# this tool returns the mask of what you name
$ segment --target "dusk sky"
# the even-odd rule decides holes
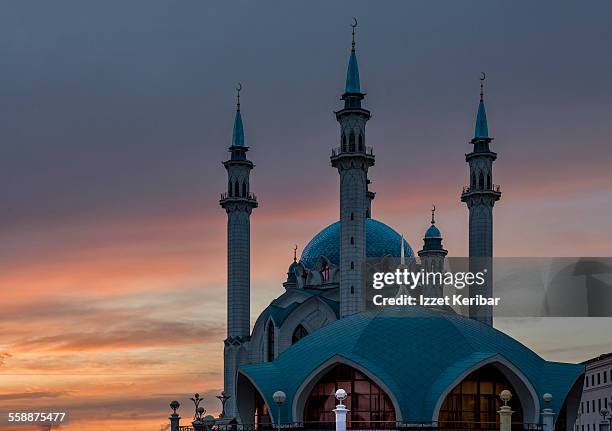
[[[450,256],[467,255],[467,210],[458,197],[469,176],[464,154],[469,152],[478,100],[480,72],[486,72],[485,101],[495,152],[494,182],[501,185],[503,196],[495,207],[495,255],[500,256],[610,256],[612,252],[612,84],[612,2],[539,1],[331,2],[81,1],[42,2],[23,0],[0,4],[0,370],[0,413],[34,406],[68,410],[71,419],[66,429],[156,431],[167,424],[168,402],[179,398],[183,417],[190,418],[189,394],[200,392],[210,413],[217,413],[222,382],[222,341],[225,337],[226,215],[217,202],[227,183],[222,161],[228,157],[237,82],[243,85],[241,102],[249,157],[256,163],[250,187],[260,202],[252,217],[252,320],[281,291],[295,243],[300,251],[319,230],[338,219],[338,172],[328,162],[331,149],[339,144],[339,129],[332,111],[339,109],[350,47],[350,21],[357,16],[357,52],[366,106],[373,114],[367,130],[367,144],[374,147],[377,163],[370,171],[376,196],[372,215],[402,233],[415,250],[421,247],[432,203]],[[506,319],[495,324],[548,359],[575,362],[612,350],[610,319]]]

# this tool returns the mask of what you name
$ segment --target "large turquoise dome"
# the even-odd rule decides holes
[[[387,225],[379,221],[367,218],[366,221],[366,257],[373,257],[394,256],[399,257],[400,253],[401,235]],[[339,265],[340,222],[335,222],[324,229],[320,232],[307,244],[302,253],[301,260],[306,267],[313,268],[320,256],[325,256],[334,264]],[[404,252],[406,257],[410,257],[414,256],[413,250],[408,243],[404,239]]]

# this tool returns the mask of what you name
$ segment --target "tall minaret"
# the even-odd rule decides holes
[[[238,85],[237,105],[231,145],[229,149],[231,155],[229,160],[223,162],[228,174],[228,187],[227,192],[221,195],[220,205],[225,209],[228,217],[227,238],[227,338],[224,342],[224,392],[231,397],[226,403],[226,412],[228,417],[236,417],[235,400],[235,376],[238,366],[246,360],[244,343],[248,340],[250,332],[250,216],[253,208],[258,206],[255,195],[250,192],[250,172],[254,166],[246,156],[249,147],[245,146],[243,126],[240,108],[240,92],[242,86]]]
[[[361,102],[365,95],[360,88],[359,72],[355,50],[355,28],[358,22],[354,19],[352,35],[352,45],[347,72],[345,92],[342,96],[344,108],[335,113],[341,128],[340,146],[332,151],[331,164],[338,170],[340,177],[340,316],[345,317],[365,310],[365,289],[363,275],[366,252],[366,219],[369,214],[369,205],[371,197],[368,193],[368,168],[374,165],[375,159],[372,149],[365,146],[365,128],[371,112],[361,107]]]
[[[492,282],[493,278],[492,269],[493,243],[493,206],[501,197],[500,187],[493,184],[492,165],[498,155],[490,149],[489,145],[493,139],[489,137],[487,121],[483,95],[483,85],[485,77],[483,72],[481,79],[480,100],[477,114],[474,137],[471,141],[474,150],[465,156],[469,165],[470,175],[470,183],[462,192],[461,201],[466,203],[469,211],[469,245],[470,271],[477,272],[487,267],[486,285],[476,288],[475,292],[491,298],[493,289]],[[470,317],[492,326],[492,306],[470,306],[469,313]]]

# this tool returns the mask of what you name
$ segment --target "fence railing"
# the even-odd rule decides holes
[[[372,431],[490,431],[499,431],[499,424],[495,422],[414,422],[372,421],[362,422],[356,421],[352,421],[347,424],[347,430]],[[301,422],[297,423],[281,423],[280,425],[268,423],[258,424],[221,424],[202,428],[202,431],[322,431],[335,430],[336,425],[335,422]],[[542,425],[533,423],[512,423],[511,428],[512,431],[542,431]],[[178,431],[201,431],[191,426],[180,426]]]

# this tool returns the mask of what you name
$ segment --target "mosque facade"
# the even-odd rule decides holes
[[[399,424],[434,423],[440,428],[471,428],[495,429],[500,402],[498,395],[505,388],[512,392],[513,423],[539,424],[544,392],[554,395],[549,407],[556,411],[556,430],[571,429],[578,409],[584,376],[584,366],[546,361],[516,340],[493,328],[491,306],[473,306],[465,317],[447,309],[408,307],[384,307],[378,310],[367,310],[362,269],[366,259],[391,256],[418,261],[423,269],[442,268],[447,254],[432,211],[431,223],[424,236],[423,247],[416,253],[397,231],[372,216],[372,202],[375,196],[368,175],[375,165],[375,149],[367,145],[366,127],[371,115],[361,90],[354,29],[341,110],[334,113],[340,127],[338,147],[332,149],[330,163],[339,175],[340,196],[339,219],[316,234],[289,267],[283,293],[267,306],[250,329],[250,215],[259,204],[250,187],[250,175],[255,165],[249,160],[238,99],[229,159],[224,162],[228,177],[227,189],[219,203],[227,212],[227,337],[224,342],[224,392],[229,397],[225,405],[225,419],[244,424],[286,423],[315,424],[333,422],[334,392],[340,387],[348,392],[349,428],[393,428]],[[469,182],[460,195],[469,212],[469,256],[485,260],[493,257],[493,206],[501,197],[500,187],[493,183],[493,165],[498,155],[491,150],[482,86],[471,151],[464,157],[469,167]],[[275,391],[284,391],[287,400],[278,406],[272,398]],[[492,283],[487,282],[490,297]]]

